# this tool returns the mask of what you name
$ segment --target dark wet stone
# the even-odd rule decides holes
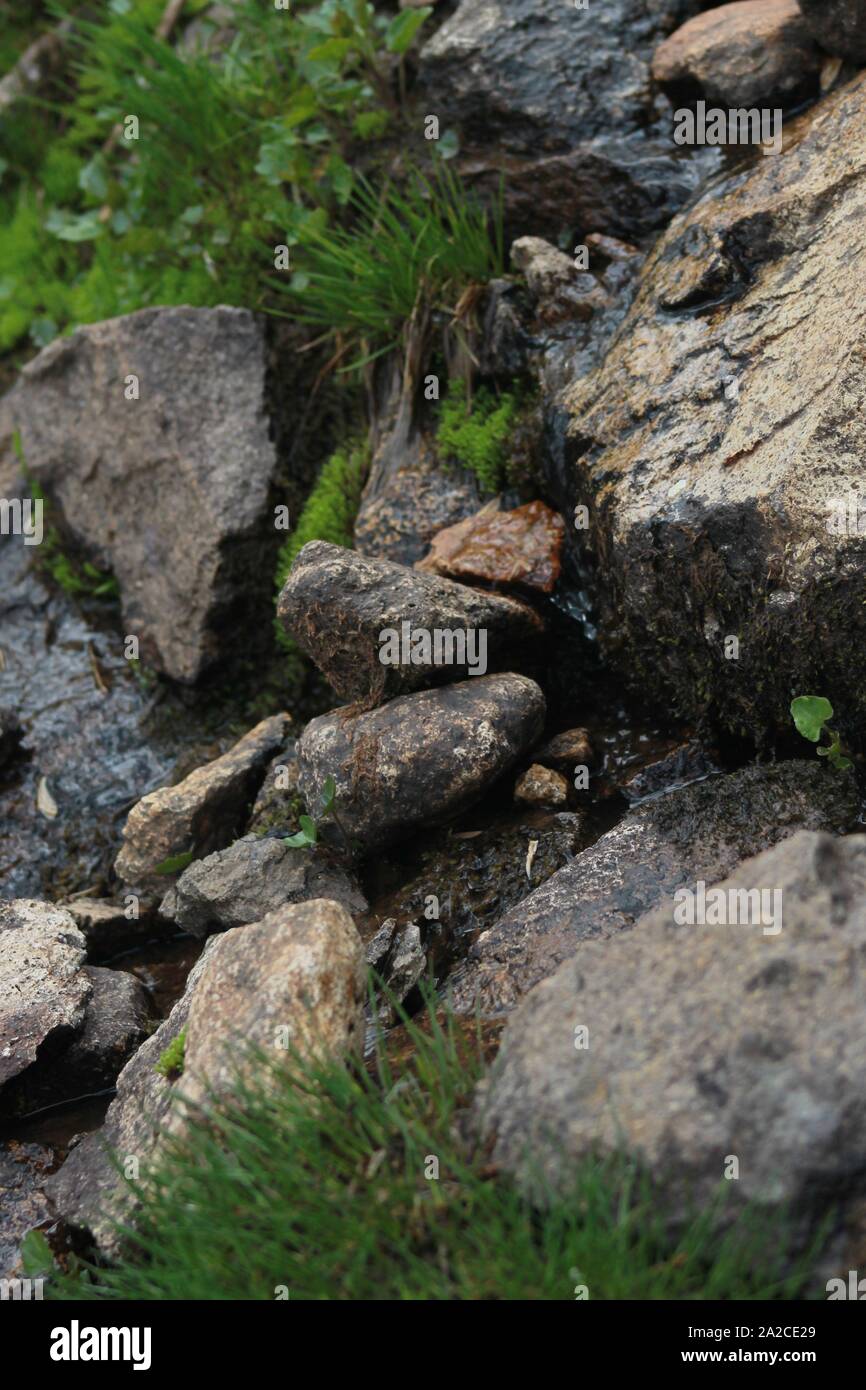
[[[861,64],[866,61],[866,3],[862,0],[798,0],[799,7],[816,42],[826,51]]]
[[[479,937],[453,982],[453,999],[458,1011],[468,1011],[479,1005],[486,1014],[509,1010],[537,982],[547,977],[587,939],[615,937],[679,887],[700,878],[712,884],[731,872],[741,860],[803,828],[843,832],[853,825],[859,808],[854,777],[835,773],[819,764],[800,762],[750,766],[728,776],[711,778],[640,806]]]
[[[501,667],[515,646],[542,633],[543,623],[532,609],[517,600],[479,590],[383,560],[370,559],[323,541],[307,543],[298,556],[278,600],[278,615],[284,627],[321,670],[339,696],[374,703],[395,694],[465,677],[477,660],[455,662],[456,644],[449,661],[437,663],[431,635],[440,632],[464,636],[465,656],[478,658],[483,639],[485,669]],[[411,661],[382,663],[384,633],[395,633],[402,659],[404,644]],[[432,646],[416,660],[411,638],[418,632]]]
[[[335,804],[339,823],[359,851],[365,852],[405,838],[422,827],[440,824],[467,808],[533,744],[542,730],[545,712],[544,695],[533,681],[520,675],[506,674],[482,677],[397,698],[378,709],[357,715],[348,707],[317,718],[308,725],[299,741],[300,789],[308,805],[315,805],[329,776],[337,783]]]

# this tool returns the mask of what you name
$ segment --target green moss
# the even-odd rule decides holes
[[[437,443],[441,452],[475,474],[484,493],[496,493],[511,481],[509,444],[516,431],[525,403],[518,390],[498,395],[486,387],[481,388],[469,399],[463,382],[455,379],[441,404]]]
[[[162,1053],[155,1066],[155,1070],[168,1080],[173,1080],[182,1075],[184,1070],[186,1030],[184,1027]]]
[[[276,574],[277,596],[283,588],[297,554],[309,541],[320,540],[346,548],[353,547],[353,529],[360,502],[369,459],[367,445],[357,444],[338,449],[325,463],[300,515],[297,525],[280,550]],[[298,648],[278,622],[276,628],[278,640],[285,650],[298,658]]]

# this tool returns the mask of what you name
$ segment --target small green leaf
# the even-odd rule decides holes
[[[312,818],[307,815],[303,815],[299,817],[299,824],[302,831],[306,834],[309,841],[312,844],[316,843],[318,836],[317,828],[315,823]]]
[[[444,160],[450,159],[456,156],[459,151],[460,145],[459,138],[456,131],[452,130],[447,130],[441,134],[440,138],[434,145],[435,153]]]
[[[105,161],[102,154],[96,154],[90,161],[81,168],[78,177],[79,187],[94,199],[101,202],[105,199],[108,189],[108,184]]]
[[[419,29],[433,12],[432,7],[428,6],[420,9],[403,10],[388,24],[385,34],[386,46],[389,51],[396,54],[403,54],[410,48]]]
[[[825,697],[813,696],[800,696],[793,700],[790,709],[797,730],[804,738],[817,743],[821,736],[826,721],[833,716],[833,707]]]
[[[191,850],[167,858],[155,868],[154,873],[161,875],[167,875],[179,872],[187,867],[193,859],[193,851]]]
[[[45,1236],[40,1230],[34,1229],[27,1233],[21,1242],[20,1249],[20,1255],[25,1277],[31,1279],[46,1275],[54,1269],[54,1261],[51,1249]]]
[[[323,799],[322,813],[327,814],[332,808],[334,803],[336,792],[336,786],[334,776],[328,776],[324,782],[322,791]]]

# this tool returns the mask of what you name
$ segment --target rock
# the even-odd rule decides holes
[[[133,1221],[137,1202],[134,1185],[119,1177],[109,1152],[138,1158],[143,1182],[160,1155],[159,1133],[180,1134],[187,1109],[174,1103],[179,1092],[194,1105],[205,1100],[209,1090],[218,1096],[232,1093],[236,1071],[244,1072],[244,1043],[271,1051],[279,1062],[286,1037],[300,1055],[357,1051],[361,1047],[366,978],[361,943],[350,917],[340,905],[319,900],[284,906],[260,922],[211,939],[190,975],[184,995],[155,1034],[139,1049],[118,1078],[117,1095],[108,1110],[104,1128],[82,1139],[46,1187],[56,1209],[73,1227],[89,1231],[102,1254],[116,1258],[123,1242],[114,1220]],[[163,1052],[185,1027],[184,1075],[172,1084],[154,1069]]]
[[[336,863],[330,861],[321,848],[305,849],[288,847],[282,838],[262,838],[249,834],[228,847],[193,863],[183,872],[174,889],[171,914],[178,927],[200,937],[217,928],[233,928],[260,921],[269,913],[287,904],[323,898],[341,903],[351,914],[366,911],[367,903],[359,888]],[[161,909],[163,916],[168,915],[165,903]]]
[[[133,946],[142,944],[154,933],[154,924],[150,913],[140,912],[139,917],[127,917],[124,905],[111,900],[82,897],[62,905],[69,913],[86,940],[88,960],[105,960]]]
[[[537,302],[539,319],[543,323],[550,324],[567,317],[589,320],[596,311],[607,307],[609,298],[593,274],[577,270],[571,258],[541,238],[526,236],[515,241],[511,248],[511,259],[514,266],[525,278],[530,292]]]
[[[455,973],[452,992],[455,1009],[467,1013],[479,1005],[484,1013],[498,1013],[514,1007],[520,997],[574,954],[579,944],[593,938],[609,939],[632,927],[637,919],[683,885],[700,878],[713,884],[732,872],[743,858],[768,847],[801,828],[844,832],[856,821],[857,796],[854,780],[812,763],[798,761],[768,766],[755,764],[725,777],[712,778],[643,804],[486,930],[471,948],[466,965]]]
[[[142,660],[180,681],[191,682],[233,642],[254,600],[262,560],[275,543],[268,498],[277,462],[265,401],[266,349],[263,323],[244,308],[151,308],[83,328],[52,343],[24,368],[17,384],[0,404],[0,447],[5,447],[18,428],[28,469],[61,510],[66,529],[96,564],[116,575],[122,596],[124,633],[139,637]],[[133,376],[138,379],[139,399],[126,399]]]
[[[474,475],[440,465],[431,442],[419,430],[410,434],[398,427],[388,432],[373,460],[354,528],[355,547],[360,554],[410,565],[422,557],[435,533],[476,512],[480,502]]]
[[[533,764],[517,781],[514,791],[514,801],[528,805],[559,809],[567,806],[569,782],[560,773],[539,764]]]
[[[23,733],[16,714],[11,710],[0,708],[0,772],[4,771],[15,759],[19,752]]]
[[[866,253],[866,82],[861,76],[786,129],[788,148],[717,186],[671,226],[650,258],[635,302],[601,368],[564,393],[564,416],[552,422],[560,442],[549,451],[551,492],[563,483],[564,505],[587,504],[590,528],[580,533],[587,563],[594,568],[601,647],[648,701],[663,701],[691,724],[709,720],[749,737],[791,728],[789,703],[795,693],[828,692],[842,726],[856,738],[866,712],[866,541],[856,522],[860,470],[866,311],[852,289]]]
[[[476,668],[476,678],[516,643],[537,636],[544,626],[534,611],[514,599],[483,592],[383,560],[374,560],[316,540],[302,547],[278,600],[278,615],[284,627],[316,664],[340,697],[377,702],[392,695],[439,682],[457,680]],[[452,636],[435,640],[435,632]],[[389,656],[389,664],[383,664],[380,655]]]
[[[423,978],[426,967],[426,953],[422,944],[420,927],[416,924],[411,922],[399,936],[395,945],[391,959],[387,980],[389,990],[398,1003],[402,1003]]]
[[[246,828],[247,832],[259,834],[275,828],[286,828],[287,833],[293,833],[297,828],[297,815],[299,804],[297,788],[299,773],[295,738],[271,760],[255,800]]]
[[[81,1030],[67,1048],[45,1068],[38,1063],[28,1071],[19,1088],[14,1088],[11,1105],[5,1095],[0,1105],[5,1112],[22,1115],[61,1101],[93,1094],[113,1086],[122,1068],[150,1034],[153,1015],[146,990],[135,976],[124,971],[85,965],[82,972],[92,987]]]
[[[652,61],[653,78],[667,88],[674,101],[701,97],[726,109],[772,105],[792,106],[809,96],[818,96],[823,56],[813,40],[796,0],[734,0],[692,18],[659,46]]]
[[[419,82],[425,110],[440,115],[444,128],[457,128],[461,135],[461,163],[468,179],[483,179],[493,192],[501,170],[506,184],[506,222],[513,231],[551,236],[573,228],[601,229],[626,237],[643,235],[663,225],[688,196],[711,163],[692,153],[679,159],[670,140],[670,107],[653,92],[648,68],[656,44],[700,5],[679,0],[659,0],[649,8],[645,0],[605,0],[604,6],[540,6],[533,0],[464,0],[419,52]]]
[[[386,968],[388,959],[397,936],[398,926],[396,919],[388,917],[381,925],[374,935],[365,945],[365,957],[367,964],[381,975]]]
[[[11,1140],[0,1144],[0,1279],[25,1277],[20,1262],[20,1243],[29,1232],[49,1221],[51,1217],[49,1202],[42,1190],[46,1176],[56,1164],[55,1152],[45,1145]]]
[[[492,1161],[532,1182],[529,1171],[554,1186],[566,1184],[577,1165],[593,1154],[625,1150],[648,1169],[662,1199],[684,1211],[689,1199],[706,1211],[719,1191],[730,1155],[739,1159],[738,1181],[730,1182],[724,1220],[749,1203],[759,1208],[784,1205],[804,1236],[813,1235],[829,1204],[863,1202],[866,1107],[861,1080],[866,1024],[859,962],[866,951],[866,835],[839,838],[803,831],[743,864],[721,884],[728,925],[678,926],[670,900],[613,940],[580,943],[573,958],[532,991],[509,1021],[486,1096],[479,1103],[481,1134],[495,1143]],[[781,931],[744,921],[746,899],[729,896],[757,890],[780,895],[763,921],[781,923]],[[585,1048],[575,1042],[575,1027],[588,1028]]]
[[[38,1060],[43,1062],[63,1051],[82,1028],[93,985],[83,968],[86,956],[86,943],[68,912],[43,902],[24,899],[0,903],[0,1093]]]
[[[809,30],[824,50],[860,64],[866,62],[866,3],[862,0],[797,0]]]
[[[308,804],[315,804],[329,775],[336,781],[335,804],[340,823],[362,852],[407,837],[420,827],[440,824],[472,804],[495,779],[506,772],[539,735],[546,714],[542,690],[531,680],[517,674],[486,676],[438,689],[400,697],[373,711],[357,714],[343,708],[312,720],[299,741],[300,789]]]
[[[547,741],[535,754],[537,761],[543,764],[549,764],[562,771],[572,773],[577,766],[589,767],[594,763],[594,757],[589,732],[582,727],[564,731]]]
[[[560,574],[564,524],[559,516],[539,500],[509,511],[498,511],[498,501],[494,501],[474,516],[440,532],[434,537],[429,554],[415,565],[416,570],[471,583],[477,581],[497,585],[515,585],[543,594],[552,593]]]
[[[116,873],[123,882],[162,892],[172,883],[172,875],[155,872],[167,860],[192,850],[200,856],[229,843],[240,816],[247,810],[261,783],[265,767],[285,737],[288,715],[281,714],[262,720],[222,756],[192,772],[177,785],[161,788],[144,796],[130,811],[123,834],[124,842],[116,861]]]
[[[0,904],[0,1116],[28,1114],[42,1107],[112,1085],[125,1060],[146,1036],[150,1012],[144,989],[132,975],[86,966],[85,940],[68,911],[32,899]]]
[[[635,804],[646,798],[669,792],[723,771],[712,751],[695,739],[678,745],[658,759],[649,761],[617,782],[618,789],[630,803]]]

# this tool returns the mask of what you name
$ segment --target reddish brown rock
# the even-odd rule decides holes
[[[568,783],[564,776],[556,771],[538,764],[533,764],[517,781],[514,791],[514,798],[516,802],[528,805],[555,808],[565,807],[568,799]]]
[[[660,45],[653,58],[652,73],[656,81],[670,90],[671,96],[700,96],[727,107],[745,107],[772,101],[791,106],[804,97],[818,94],[822,57],[795,0],[738,0],[706,11],[688,21]]]
[[[498,503],[494,500],[475,515],[440,532],[433,540],[430,553],[414,568],[468,582],[480,581],[493,584],[515,585],[545,593],[552,592],[560,575],[564,524],[560,516],[538,500],[508,512],[497,511]]]

